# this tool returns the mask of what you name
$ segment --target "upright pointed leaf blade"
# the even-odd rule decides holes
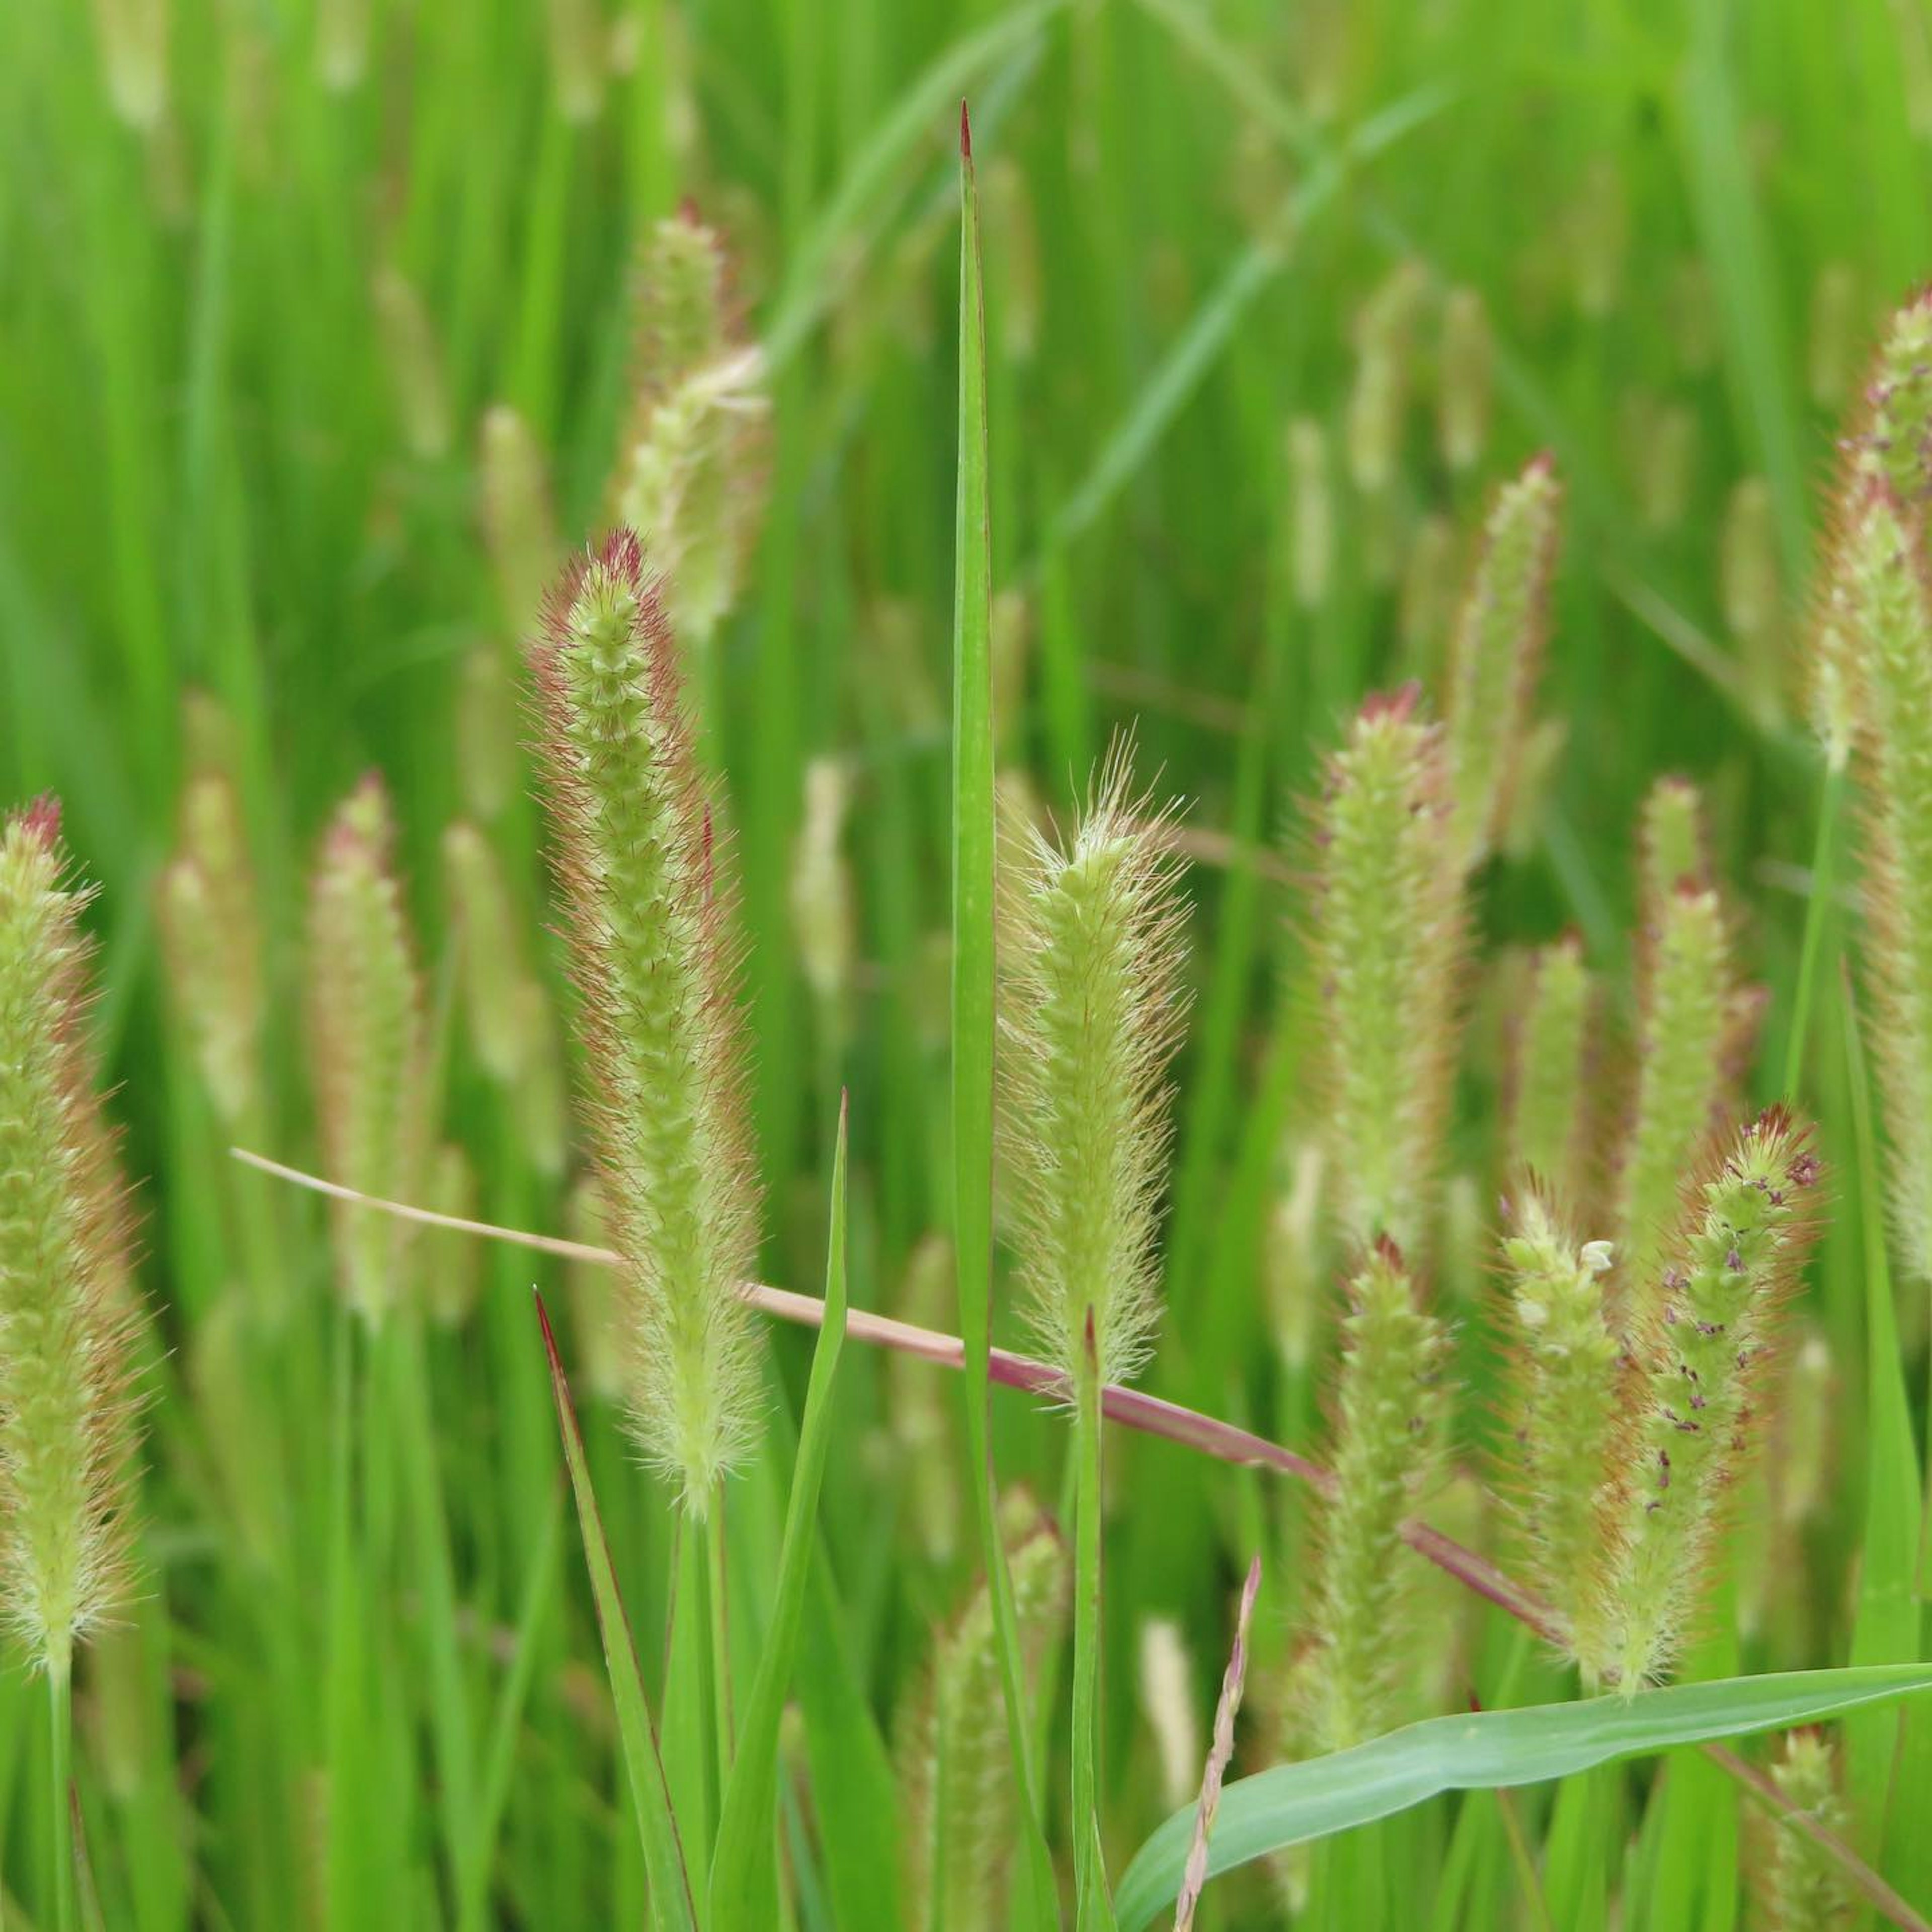
[[[832,1175],[824,1313],[814,1356],[789,1501],[772,1612],[723,1802],[710,1880],[712,1932],[758,1932],[778,1923],[774,1858],[779,1734],[810,1578],[818,1504],[830,1448],[832,1391],[845,1332],[847,1304],[845,1227],[847,1120],[842,1102]]]
[[[1820,1721],[1852,1710],[1932,1690],[1932,1666],[1916,1664],[1779,1674],[1671,1687],[1627,1699],[1616,1694],[1584,1701],[1439,1718],[1412,1725],[1347,1751],[1278,1766],[1227,1786],[1208,1862],[1210,1876],[1297,1844],[1342,1832],[1406,1810],[1449,1790],[1504,1789],[1568,1777],[1605,1763],[1717,1739]],[[1195,1822],[1191,1808],[1176,1813],[1144,1845],[1124,1878],[1114,1900],[1120,1932],[1138,1932],[1174,1905]]]
[[[962,101],[960,122],[962,226],[958,437],[952,739],[952,1108],[955,1250],[964,1368],[968,1474],[988,1585],[1012,1756],[1017,1846],[1010,1910],[1021,1928],[1058,1927],[1060,1920],[1051,1858],[1041,1829],[1030,1766],[1016,1620],[996,1514],[988,1431],[994,1016],[994,756],[991,641],[992,582],[985,324],[976,191],[968,115]]]
[[[539,1293],[536,1298],[568,1472],[573,1488],[650,1885],[653,1915],[662,1932],[697,1932],[700,1924],[691,1890],[658,1747],[630,1629],[592,1486],[580,1431],[544,1304]]]

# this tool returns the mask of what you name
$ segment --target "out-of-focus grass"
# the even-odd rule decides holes
[[[564,542],[592,534],[623,410],[634,237],[686,195],[733,236],[741,298],[772,351],[772,506],[739,613],[719,646],[719,760],[746,888],[768,1280],[817,1280],[832,1156],[830,1095],[852,1090],[850,1261],[855,1306],[896,1306],[919,1240],[953,1214],[944,962],[956,364],[953,116],[970,92],[985,214],[992,588],[1027,600],[1031,664],[1001,763],[1066,806],[1116,721],[1222,843],[1193,872],[1197,1016],[1182,1064],[1157,1392],[1318,1441],[1312,1385],[1276,1364],[1258,1281],[1288,1161],[1306,1132],[1305,973],[1273,868],[1256,861],[1364,692],[1440,668],[1441,625],[1411,571],[1434,518],[1472,526],[1490,482],[1546,446],[1563,472],[1571,521],[1542,709],[1568,722],[1528,850],[1486,879],[1486,958],[1574,925],[1628,1012],[1635,808],[1656,774],[1682,770],[1706,788],[1718,868],[1772,991],[1756,1088],[1770,1097],[1794,1021],[1820,791],[1788,677],[1834,427],[1876,316],[1932,265],[1932,33],[1912,5],[103,0],[0,8],[0,796],[54,789],[102,886],[99,1019],[148,1236],[143,1282],[168,1352],[152,1365],[149,1594],[82,1680],[80,1791],[107,1923],[288,1924],[379,1898],[398,1922],[438,1923],[455,1905],[430,1876],[446,1844],[471,1923],[640,1923],[643,1862],[614,1780],[616,1740],[575,1559],[560,1564],[551,1394],[530,1324],[527,1256],[492,1252],[478,1311],[376,1372],[398,1459],[384,1575],[350,1574],[344,1526],[357,1460],[313,1204],[235,1168],[160,988],[152,888],[172,836],[182,692],[213,692],[233,718],[276,1016],[266,1094],[251,1126],[274,1152],[313,1150],[301,1041],[290,1022],[300,904],[314,839],[346,790],[380,766],[394,793],[438,1013],[456,970],[439,841],[464,808],[461,674],[478,644],[508,648],[532,614],[505,606],[479,538],[477,454],[483,412],[506,402],[548,456]],[[1927,1654],[1916,1551],[1924,1285],[1895,1282],[1896,1340],[1868,1307],[1886,1285],[1856,1049],[1836,986],[1832,919],[1808,979],[1801,1098],[1819,1119],[1842,1203],[1811,1273],[1804,1318],[1838,1376],[1832,1480],[1709,1673]],[[1385,1923],[1540,1923],[1512,1832],[1532,1852],[1546,1897],[1627,1924],[1730,1923],[1738,1896],[1731,1788],[1674,1762],[1660,1779],[1436,1801],[1379,1842],[1399,1869]],[[1228,1602],[1253,1547],[1269,1553],[1255,1682],[1278,1671],[1301,1604],[1292,1499],[1170,1445],[1114,1449],[1102,1783],[1111,1864],[1124,1867],[1166,1808],[1132,1660],[1148,1616],[1178,1616],[1210,1709]],[[877,1772],[892,1714],[977,1567],[972,1537],[926,1535],[932,1502],[887,1436],[884,1366],[847,1350],[802,1636],[808,1737],[799,1756],[829,1789],[825,1738]],[[805,763],[844,761],[860,964],[836,1027],[807,996],[788,912]],[[482,1211],[518,1226],[562,1228],[564,1196],[454,1024],[445,1028],[447,1128],[468,1147]],[[1392,481],[1366,494],[1350,480],[1349,403],[1364,307],[1400,262],[1423,290]],[[639,1630],[657,1631],[674,1563],[663,1498],[630,1466],[608,1405],[586,1406],[590,1469]],[[1922,1762],[1932,1714],[1860,1718],[1850,1755],[1861,1843],[1926,1910],[1924,1853],[1892,1766]],[[1452,469],[1435,435],[1436,320],[1451,286],[1478,290],[1496,334],[1493,422],[1480,462]],[[0,1872],[33,1908],[45,1892],[39,1706],[16,1670],[0,1678]],[[787,1858],[802,1924],[843,1924],[866,1826],[791,1777]],[[734,1514],[730,1639],[751,1683],[776,1568],[789,1450],[758,1463]],[[1736,484],[1767,486],[1780,615],[1769,644],[1730,634],[1718,533]],[[1555,1694],[1497,1617],[1478,1620],[1458,1652],[1456,1690],[1488,1705]],[[996,1394],[992,1448],[1003,1478],[1054,1497],[1064,1431]],[[534,812],[514,794],[494,830],[533,934],[546,904]],[[1457,1166],[1484,1180],[1496,1094],[1472,1053]],[[1314,451],[1333,535],[1324,582],[1298,546]],[[1212,1888],[1204,1924],[1274,1922],[1259,1882]],[[806,1352],[777,1348],[772,1400],[802,1406]],[[281,1334],[271,1354],[230,1334],[233,1306]],[[1252,1694],[1248,1768],[1268,1762],[1267,1700]],[[1059,1745],[1039,1785],[1064,1844]]]

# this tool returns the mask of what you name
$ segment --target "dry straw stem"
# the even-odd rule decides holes
[[[755,1256],[758,1200],[742,1107],[742,1058],[731,902],[680,690],[676,644],[635,534],[620,530],[569,569],[548,602],[543,632],[529,650],[542,729],[538,753],[567,914],[571,961],[590,1078],[586,1106],[608,1227],[626,1261],[619,1316],[629,1355],[632,1419],[646,1454],[680,1484],[685,1505],[701,1516],[718,1481],[750,1448],[758,1419],[754,1330],[739,1291]]]
[[[348,796],[326,832],[310,891],[308,958],[309,1042],[324,1161],[332,1174],[362,1192],[408,1194],[419,1187],[426,1150],[427,1050],[421,980],[394,860],[394,830],[382,780],[372,773]],[[338,1282],[346,1301],[373,1325],[382,1321],[401,1292],[407,1254],[404,1228],[382,1228],[365,1216],[338,1212],[334,1221]]]
[[[1497,494],[1486,520],[1478,558],[1462,600],[1450,644],[1444,711],[1456,806],[1458,843],[1465,864],[1472,868],[1499,844],[1509,824],[1547,636],[1550,588],[1558,551],[1563,492],[1550,457],[1538,454]]]
[[[1178,1041],[1184,1008],[1177,987],[1184,910],[1160,816],[1131,793],[1131,748],[1124,742],[1109,755],[1065,849],[1025,827],[1011,832],[1002,881],[1006,977],[1001,1072],[1007,1167],[1018,1188],[1016,1248],[1030,1318],[1048,1358],[1071,1376],[1090,1322],[1103,1382],[1126,1381],[1144,1363],[1157,1315],[1155,1234],[1170,1131],[1166,1070]]]
[[[111,1130],[101,1112],[86,1024],[92,946],[80,922],[89,892],[72,883],[56,803],[45,800],[9,817],[0,836],[0,1589],[7,1617],[35,1661],[59,1684],[68,1678],[73,1647],[124,1598],[130,1581],[134,1412],[130,1354],[141,1317],[127,1279],[130,1232]]]
[[[1589,1679],[1620,1685],[1628,1695],[1666,1673],[1686,1639],[1692,1615],[1714,1572],[1726,1498],[1762,1432],[1756,1402],[1772,1357],[1778,1308],[1798,1278],[1816,1233],[1822,1173],[1805,1131],[1780,1108],[1732,1132],[1686,1189],[1657,1295],[1641,1307],[1628,1342],[1627,1386],[1606,1466],[1606,1487],[1588,1591],[1578,1615],[1576,1651]]]
[[[1448,778],[1440,730],[1419,716],[1417,688],[1412,686],[1365,704],[1340,748],[1328,760],[1323,796],[1314,814],[1312,944],[1324,1010],[1324,1064],[1330,1157],[1345,1234],[1360,1246],[1386,1234],[1411,1256],[1423,1251],[1438,1191],[1444,1130],[1459,1028],[1460,984],[1466,940],[1460,870],[1454,858]]]
[[[1246,1670],[1249,1628],[1261,1580],[1261,1563],[1258,1556],[1252,1559],[1239,1601],[1235,1634],[1216,1712],[1213,1742],[1204,1771],[1197,1805],[1196,1825],[1178,1901],[1174,1932],[1190,1932],[1207,1880],[1208,1844],[1218,1810],[1223,1779],[1233,1755],[1235,1722],[1242,1700]]]
[[[1901,1261],[1918,1279],[1932,1278],[1932,582],[1929,582],[1922,525],[1882,482],[1864,484],[1850,505],[1838,552],[1833,604],[1852,643],[1859,686],[1862,788],[1864,795],[1866,964],[1875,994],[1876,1054],[1891,1145],[1891,1208]]]
[[[1516,1189],[1500,1253],[1513,1341],[1516,1466],[1510,1473],[1516,1514],[1534,1584],[1567,1622],[1576,1617],[1577,1592],[1592,1550],[1604,1478],[1604,1460],[1615,1415],[1621,1346],[1608,1322],[1604,1289],[1610,1258],[1607,1242],[1580,1243],[1535,1184],[1527,1179]]]
[[[1404,1520],[1440,1474],[1448,1403],[1442,1378],[1450,1342],[1443,1325],[1420,1306],[1416,1286],[1397,1249],[1384,1239],[1366,1256],[1348,1284],[1349,1309],[1341,1324],[1342,1353],[1333,1412],[1334,1447],[1327,1491],[1321,1506],[1310,1643],[1296,1665],[1298,1698],[1306,1735],[1320,1750],[1342,1750],[1389,1728],[1400,1717],[1404,1692],[1418,1677],[1412,1651],[1414,1570],[1400,1552]]]
[[[763,356],[748,338],[728,289],[728,261],[722,237],[688,208],[656,225],[640,256],[638,278],[634,416],[620,450],[611,499],[613,520],[640,533],[664,580],[663,598],[677,635],[688,648],[703,649],[734,602],[761,506],[766,405]]]

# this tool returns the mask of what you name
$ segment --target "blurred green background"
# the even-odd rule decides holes
[[[474,812],[534,608],[529,520],[489,542],[480,485],[486,411],[517,411],[544,454],[560,555],[598,529],[626,409],[639,238],[686,199],[729,236],[737,297],[770,358],[769,500],[745,588],[716,646],[720,764],[744,883],[767,1280],[812,1287],[822,1264],[823,1179],[841,1084],[850,1087],[858,1250],[855,1294],[899,1306],[909,1257],[944,1218],[946,695],[952,596],[958,100],[970,94],[985,199],[996,574],[1006,608],[1012,698],[1002,757],[1049,808],[1073,797],[1110,730],[1137,718],[1143,767],[1190,802],[1196,1018],[1182,1066],[1162,1354],[1152,1385],[1255,1424],[1273,1418],[1264,1234],[1282,1189],[1298,1047],[1272,849],[1316,758],[1361,694],[1438,664],[1468,540],[1487,490],[1533,452],[1553,451],[1570,493],[1543,711],[1568,723],[1520,848],[1484,884],[1480,918],[1498,942],[1574,927],[1626,984],[1633,810],[1659,772],[1707,785],[1750,955],[1773,990],[1764,1064],[1781,1064],[1816,771],[1792,670],[1835,426],[1880,315],[1932,268],[1932,10],[1922,0],[32,0],[0,9],[0,796],[62,794],[76,853],[100,888],[101,1024],[169,1354],[157,1368],[148,1510],[160,1608],[141,1620],[155,1735],[128,1748],[179,1783],[100,1776],[113,1923],[283,1924],[303,1886],[302,1768],[321,1748],[299,1633],[316,1612],[303,1509],[245,1492],[258,1419],[229,1436],[190,1387],[232,1288],[287,1295],[320,1341],[320,1217],[228,1163],[164,992],[154,883],[176,836],[183,697],[212,694],[227,718],[260,890],[271,990],[265,1150],[313,1156],[298,1007],[300,904],[317,834],[365,770],[386,775],[442,1022],[447,1132],[468,1148],[479,1213],[560,1230],[566,1180],[452,1018],[455,969],[440,838]],[[524,1293],[528,1258],[494,1256],[471,1326],[437,1344],[438,1414],[459,1593],[480,1618],[514,1619],[553,1506],[555,1440]],[[1226,1593],[1276,1507],[1250,1478],[1142,1444],[1112,1544],[1114,1764],[1125,1844],[1161,1815],[1132,1714],[1136,1618],[1180,1612],[1196,1642],[1198,1690],[1212,1686]],[[519,1735],[500,1895],[511,1923],[596,1923],[614,1876],[596,1664],[573,1566]],[[856,1680],[888,1712],[927,1621],[958,1600],[967,1554],[920,1531],[949,1504],[886,1451],[888,1394],[877,1362],[850,1363],[829,1543]],[[856,964],[838,998],[818,997],[800,969],[791,906],[808,761],[834,755],[848,786]],[[658,1500],[601,1413],[605,1484],[641,1590],[662,1588]],[[489,831],[550,976],[536,816],[511,782]],[[314,1490],[325,1456],[326,1359],[280,1407],[274,1451]],[[1051,1497],[1057,1438],[1004,1409],[1001,1455]],[[1856,1272],[1834,1268],[1820,1304],[1844,1361],[1856,1364]],[[1492,1078],[1468,1082],[1460,1165],[1480,1177]],[[1822,1623],[1834,1628],[1854,1518],[1828,1538]],[[237,1556],[238,1523],[265,1511],[261,1545]]]

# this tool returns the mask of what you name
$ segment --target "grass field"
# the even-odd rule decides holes
[[[1204,1764],[1228,1775],[1196,1927],[1800,1928],[1932,1918],[1932,322],[1891,320],[1932,270],[1932,16],[1922,1],[1518,0],[20,0],[0,26],[0,806],[56,794],[84,908],[40,881],[50,818],[14,818],[0,869],[0,1924],[12,1928],[1133,1928],[1174,1919]],[[73,1471],[94,1532],[131,1552],[98,1620],[46,1611]],[[381,1197],[580,1245],[568,1254],[402,1222],[233,1159],[234,1147]],[[124,1522],[109,1512],[124,1370],[142,1436]],[[37,934],[94,936],[91,1012]],[[90,1082],[115,1129],[134,1229],[118,1242]],[[636,520],[674,636],[606,531]],[[876,1316],[964,1340],[882,1347]]]

